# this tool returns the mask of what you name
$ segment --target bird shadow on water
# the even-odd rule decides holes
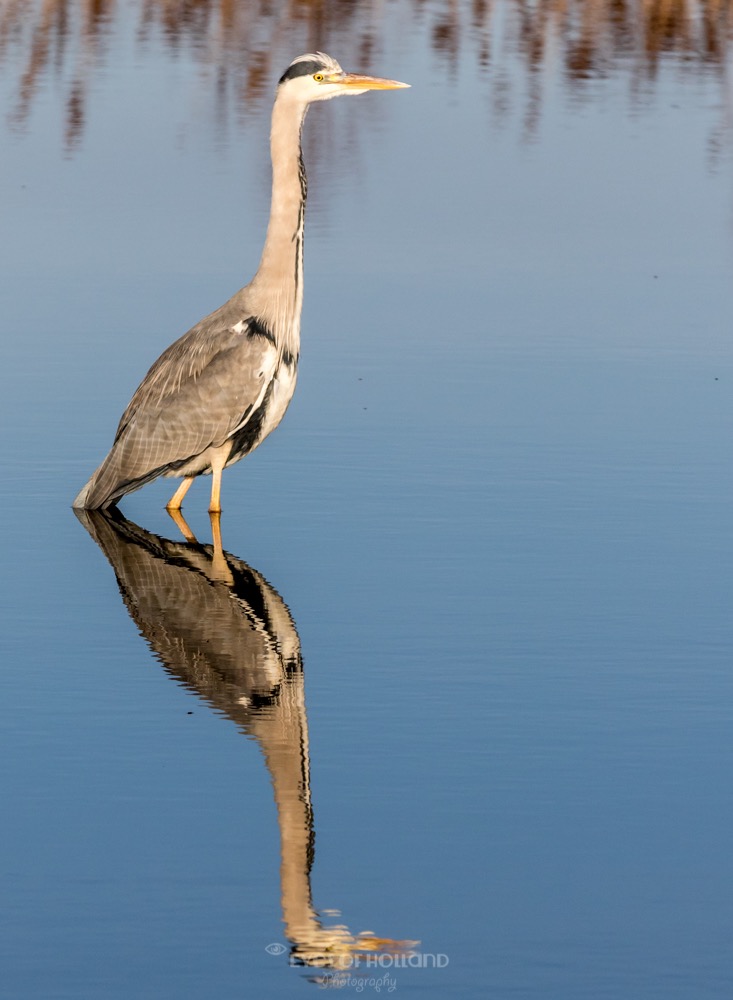
[[[344,925],[325,926],[312,901],[310,875],[314,857],[315,830],[310,788],[310,763],[303,667],[299,637],[291,613],[281,596],[259,573],[242,560],[222,550],[218,519],[212,516],[214,545],[200,545],[180,515],[174,519],[188,540],[180,543],[151,533],[129,521],[115,508],[105,512],[80,510],[74,512],[112,565],[125,607],[159,663],[171,677],[231,721],[259,746],[270,776],[277,812],[281,846],[280,889],[285,933],[290,943],[290,965],[329,969],[358,969],[362,958],[372,961],[379,955],[410,955],[419,942],[377,938],[371,931],[354,934]],[[275,955],[287,950],[273,944]]]

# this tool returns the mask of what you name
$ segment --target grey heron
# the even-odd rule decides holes
[[[253,280],[164,351],[139,385],[121,418],[111,451],[72,503],[76,509],[102,509],[112,507],[125,495],[161,476],[183,477],[167,508],[177,511],[195,476],[213,474],[210,511],[219,513],[222,470],[251,452],[278,426],[293,396],[297,377],[303,285],[303,242],[306,183],[301,147],[301,129],[310,103],[372,90],[391,90],[410,86],[396,81],[344,72],[336,60],[322,53],[308,53],[294,60],[279,80],[273,109],[271,130],[272,194],[269,222],[260,264]]]

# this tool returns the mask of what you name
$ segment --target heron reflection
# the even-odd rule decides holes
[[[314,855],[314,826],[311,800],[309,746],[300,640],[289,609],[277,591],[252,567],[222,550],[216,522],[213,546],[199,544],[184,524],[188,541],[178,542],[159,537],[130,522],[117,512],[77,511],[77,515],[113,567],[124,603],[137,627],[168,674],[228,718],[259,745],[271,778],[281,839],[281,895],[285,933],[292,946],[292,961],[309,966],[346,967],[361,953],[395,954],[409,951],[417,942],[385,940],[365,931],[355,936],[343,925],[325,927],[312,902],[310,876]]]

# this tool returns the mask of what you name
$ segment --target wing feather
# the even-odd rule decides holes
[[[264,328],[260,320],[243,314],[241,302],[236,297],[203,320],[167,349],[153,365],[134,394],[120,421],[111,451],[78,498],[85,507],[105,506],[165,471],[175,470],[213,446],[220,446],[238,429],[244,425],[264,395],[277,367],[278,353],[272,338],[258,334]]]

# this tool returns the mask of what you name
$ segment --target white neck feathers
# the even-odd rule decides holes
[[[280,350],[297,357],[299,349],[299,332],[303,293],[303,238],[306,194],[306,178],[301,155],[301,130],[307,106],[280,93],[274,104],[271,129],[272,195],[270,216],[265,243],[259,268],[249,288],[253,307],[272,330]]]

